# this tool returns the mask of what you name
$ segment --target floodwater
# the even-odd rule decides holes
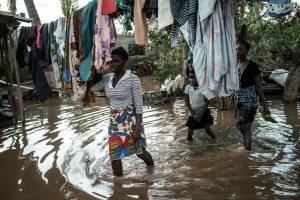
[[[178,100],[173,104],[151,107],[145,107],[144,119],[147,137],[148,149],[152,154],[156,165],[154,169],[147,169],[142,161],[133,156],[123,160],[124,177],[118,178],[113,178],[107,148],[107,140],[108,108],[104,99],[99,99],[93,107],[83,107],[78,103],[59,103],[52,101],[43,106],[44,122],[41,126],[38,113],[28,113],[26,125],[23,130],[21,126],[4,129],[0,135],[0,200],[57,200],[61,199],[76,200],[111,199],[243,199],[300,199],[300,103],[285,104],[278,98],[273,98],[269,102],[271,111],[279,124],[274,124],[263,121],[259,113],[256,117],[253,129],[253,149],[250,153],[243,151],[241,135],[234,126],[235,122],[232,111],[218,111],[212,106],[212,111],[216,120],[213,129],[217,137],[216,142],[211,142],[208,136],[202,131],[197,132],[193,143],[187,143],[185,121],[187,117],[187,111],[182,100]]]

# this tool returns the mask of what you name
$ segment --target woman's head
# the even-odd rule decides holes
[[[111,52],[112,58],[113,59],[109,62],[109,66],[111,67],[112,72],[116,73],[120,72],[125,71],[125,66],[129,56],[125,49],[123,47],[119,47],[115,49]]]
[[[237,56],[238,59],[241,60],[246,59],[249,51],[251,48],[251,46],[249,42],[245,41],[241,42],[239,42],[236,50]]]

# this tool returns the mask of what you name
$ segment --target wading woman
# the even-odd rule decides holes
[[[112,60],[108,63],[112,72],[104,76],[101,81],[93,86],[91,90],[96,91],[104,90],[110,102],[111,111],[110,112],[110,123],[108,132],[109,136],[108,142],[111,161],[113,172],[115,176],[122,176],[122,172],[123,172],[121,159],[127,156],[136,154],[138,158],[142,159],[146,164],[148,166],[153,166],[154,164],[151,154],[146,149],[146,142],[142,120],[143,108],[143,97],[141,84],[139,78],[129,70],[124,69],[128,58],[128,53],[121,47],[112,50]]]
[[[238,127],[243,135],[245,150],[250,151],[252,142],[251,135],[251,127],[255,117],[258,106],[262,103],[263,109],[264,114],[270,114],[263,91],[261,85],[261,80],[260,71],[258,65],[252,61],[247,58],[249,51],[251,47],[248,42],[240,42],[237,48],[237,57],[239,61],[238,68],[240,79],[240,87],[235,96],[236,105],[237,113]]]

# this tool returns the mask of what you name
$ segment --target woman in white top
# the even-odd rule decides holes
[[[209,109],[208,108],[208,100],[202,95],[197,82],[194,70],[192,69],[189,73],[189,78],[190,84],[186,85],[185,90],[186,100],[186,104],[189,110],[190,114],[190,115],[187,121],[186,125],[188,128],[188,133],[187,140],[192,142],[193,138],[193,134],[194,130],[205,128],[207,134],[213,139],[215,139],[215,134],[211,131],[210,127],[213,123],[213,118]]]

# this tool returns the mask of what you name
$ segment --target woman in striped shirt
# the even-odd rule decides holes
[[[124,157],[135,154],[147,164],[147,166],[153,166],[154,164],[151,154],[145,149],[146,145],[146,141],[144,133],[144,129],[142,120],[143,106],[143,97],[141,84],[139,78],[129,70],[125,70],[125,65],[128,59],[128,54],[122,47],[112,50],[112,60],[108,63],[111,69],[112,73],[105,75],[101,81],[92,87],[92,91],[104,90],[110,102],[111,111],[110,115],[109,138],[109,152],[112,163],[113,172],[115,176],[122,176],[122,164],[121,159]]]

